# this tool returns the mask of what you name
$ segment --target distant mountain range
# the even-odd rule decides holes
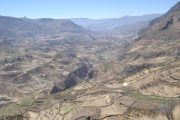
[[[0,36],[1,38],[20,37],[31,37],[41,35],[54,35],[59,34],[65,32],[86,33],[90,33],[90,31],[101,32],[115,33],[124,32],[132,32],[136,31],[137,32],[147,26],[151,20],[161,15],[157,14],[150,14],[152,15],[134,16],[127,16],[120,18],[101,19],[97,20],[83,18],[69,19],[59,19],[43,18],[37,19],[19,18],[4,16],[0,16]]]
[[[71,19],[72,21],[81,26],[87,29],[89,29],[93,31],[97,31],[102,32],[107,31],[111,31],[115,29],[116,30],[125,29],[123,28],[128,29],[126,28],[133,25],[137,26],[141,26],[142,29],[142,25],[144,27],[148,25],[150,21],[160,16],[160,14],[148,14],[150,15],[134,16],[126,16],[119,18],[100,19],[97,20],[84,18],[79,18]]]

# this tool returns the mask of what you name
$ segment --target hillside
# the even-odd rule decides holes
[[[179,24],[180,18],[179,20],[180,16],[179,9],[180,9],[180,5],[179,5],[180,3],[177,3],[174,7],[170,9],[167,13],[160,17],[154,20],[150,23],[150,26],[143,34],[144,39],[168,39],[166,40],[171,39],[178,39],[180,36],[179,32],[180,30],[180,22]]]
[[[59,19],[51,19],[47,18],[37,19],[17,18],[12,17],[0,16],[0,34],[1,38],[5,38],[24,37],[30,37],[44,35],[52,35],[59,34],[65,32],[86,32],[86,30],[70,21],[71,20]]]
[[[178,81],[179,71],[179,66],[180,39],[180,31],[179,27],[180,23],[179,19],[180,17],[180,3],[178,3],[173,7],[164,15],[152,21],[149,27],[144,31],[139,39],[132,46],[129,51],[128,51],[124,57],[129,58],[130,58],[126,66],[126,70],[124,71],[131,73],[135,70],[134,74],[135,73],[141,73],[148,76],[144,78],[139,81],[138,80],[132,81],[131,85],[145,94],[149,94],[153,95],[154,94],[162,96],[174,97],[178,97],[179,93],[179,82],[173,78],[177,78]],[[134,77],[139,75],[135,74]],[[138,89],[141,88],[142,86],[142,89]]]

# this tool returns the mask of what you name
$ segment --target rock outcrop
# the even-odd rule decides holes
[[[66,79],[63,84],[65,85],[61,86],[63,85],[56,85],[53,87],[51,92],[49,93],[56,93],[72,87],[83,81],[87,81],[93,78],[94,73],[93,66],[94,65],[88,64],[83,64],[83,65],[74,71],[69,73]]]

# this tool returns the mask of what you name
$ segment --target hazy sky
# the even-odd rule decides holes
[[[43,17],[50,18],[92,18],[96,19],[101,18],[110,18],[119,17],[127,15],[133,15],[133,16],[146,14],[159,13],[165,13],[171,7],[180,0],[0,0],[0,15],[9,16],[21,17],[25,16],[29,18],[39,18]]]

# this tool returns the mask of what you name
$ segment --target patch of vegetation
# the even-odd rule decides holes
[[[74,109],[75,109],[82,104],[79,102],[74,102],[76,103],[72,103],[62,106],[61,109],[63,112],[64,113],[66,113],[73,110]]]
[[[177,105],[177,101],[173,100],[170,100],[168,101],[160,107],[160,109],[161,113],[165,115],[166,116],[168,120],[174,120],[173,111],[176,105]]]
[[[0,101],[9,101],[11,100],[5,97],[0,97]]]
[[[104,72],[107,72],[113,69],[114,68],[113,64],[112,64],[108,62],[109,63],[104,63],[103,67],[104,65]]]
[[[158,103],[165,103],[170,100],[174,100],[179,98],[177,97],[166,97],[151,95],[144,95],[140,93],[132,92],[131,92],[127,94],[127,96],[132,97],[137,99],[142,100],[152,101]]]
[[[170,78],[179,82],[180,82],[179,79],[180,81],[180,79],[175,77],[171,75]]]
[[[33,95],[29,95],[31,96],[26,96],[21,98],[20,100],[19,98],[18,105],[25,106],[29,106],[33,104],[34,100],[35,100]]]
[[[127,111],[126,116],[133,116],[131,115],[135,116],[133,115],[138,116],[142,116],[146,115],[152,118],[155,116],[156,116],[160,113],[157,112],[157,110],[151,109],[147,110],[149,109],[140,109],[132,107],[130,109],[129,107],[128,113]]]
[[[36,112],[44,110],[51,106],[51,100],[48,98],[40,98],[42,99],[38,99],[34,100],[33,104],[29,106],[25,106],[27,107],[26,110],[33,111],[38,111]]]
[[[166,56],[170,55],[170,52],[164,51],[157,51],[155,52],[145,53],[142,55],[144,58],[145,59],[151,59],[149,58],[153,59],[151,58],[157,58],[162,56]]]
[[[123,71],[124,74],[129,76],[130,75],[136,74],[136,73],[140,72],[145,69],[148,69],[154,66],[154,64],[150,64],[142,63],[144,64],[134,65],[129,65],[125,66],[124,70]]]
[[[21,114],[19,110],[20,110],[20,107],[14,103],[12,103],[6,106],[1,107],[0,110],[0,116],[12,116]]]
[[[180,60],[180,47],[177,51],[176,49],[176,55],[175,59],[178,60]]]

